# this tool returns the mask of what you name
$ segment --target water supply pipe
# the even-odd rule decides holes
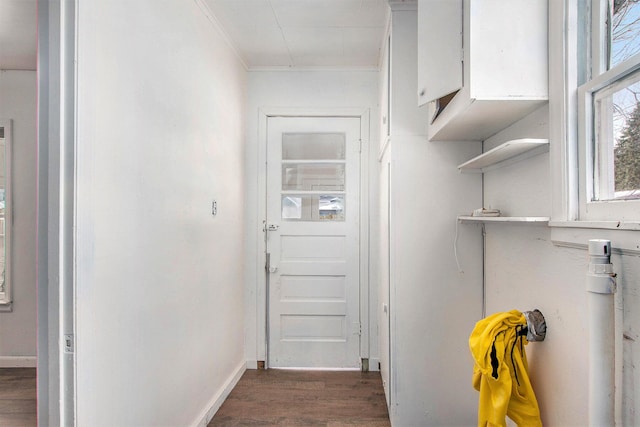
[[[614,295],[616,291],[616,276],[613,270],[613,266],[610,262],[611,244],[610,240],[592,239],[588,243],[589,263],[586,282],[588,294],[589,357],[589,426],[608,427],[615,425],[615,324]]]

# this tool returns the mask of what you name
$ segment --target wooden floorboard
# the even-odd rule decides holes
[[[269,370],[247,370],[241,379],[208,426],[297,426],[340,427],[390,427],[385,398],[379,373]],[[32,368],[0,368],[0,427],[36,427],[36,370]]]
[[[208,425],[229,427],[242,426],[312,426],[335,427],[389,427],[390,423],[380,375],[378,372],[324,371],[247,370],[239,382]]]
[[[5,427],[29,427],[36,426],[36,368],[0,368],[0,426]]]

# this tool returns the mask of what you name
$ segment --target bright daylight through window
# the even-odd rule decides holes
[[[604,57],[600,61],[600,67],[594,64],[592,71],[594,77],[609,70],[614,72],[615,80],[593,93],[594,143],[594,162],[593,201],[640,199],[640,71],[637,64],[640,51],[640,0],[603,0],[606,5],[604,25],[600,42],[604,44],[602,50]]]

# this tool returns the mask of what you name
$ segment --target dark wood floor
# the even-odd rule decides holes
[[[5,427],[25,427],[36,426],[36,368],[0,368],[0,426]]]
[[[247,370],[208,426],[315,426],[338,427],[348,426],[375,427],[388,427],[390,424],[381,379],[379,372],[366,373],[345,371],[336,372],[322,371],[252,370]]]
[[[385,398],[379,373],[269,370],[248,370],[208,426],[277,426],[376,427],[390,427]],[[0,368],[0,427],[27,427],[36,426],[36,368]]]

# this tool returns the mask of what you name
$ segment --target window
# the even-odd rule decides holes
[[[282,137],[282,173],[281,216],[283,220],[292,221],[345,221],[346,167],[346,135],[341,133],[284,133]]]
[[[590,77],[587,69],[588,79],[579,89],[581,163],[583,167],[580,179],[580,220],[640,220],[640,0],[591,0]]]

